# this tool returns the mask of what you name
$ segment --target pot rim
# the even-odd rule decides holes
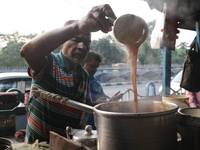
[[[1,137],[0,138],[0,143],[7,144],[10,146],[6,149],[13,147],[12,146],[13,144],[11,140],[7,138]]]
[[[173,106],[175,107],[169,110],[154,112],[149,112],[133,113],[124,113],[123,111],[123,113],[107,111],[103,110],[99,110],[98,107],[102,105],[104,105],[107,103],[102,103],[95,106],[94,108],[94,112],[95,112],[99,115],[107,116],[116,117],[120,117],[118,116],[123,117],[149,117],[156,116],[165,115],[177,112],[178,108],[179,108],[177,104],[172,103],[168,102],[165,102],[161,101],[162,103],[166,103],[172,106]],[[116,102],[112,102],[110,103],[114,103]],[[155,101],[158,102],[160,101]],[[124,102],[123,100],[122,102]],[[129,102],[128,100],[127,102]],[[143,102],[145,102],[144,100]],[[153,100],[152,102],[154,102]],[[119,101],[118,103],[120,103]]]
[[[167,100],[173,100],[171,101],[176,100],[189,100],[189,97],[185,95],[163,95],[162,97],[166,99]]]
[[[178,111],[179,114],[187,116],[191,116],[193,115],[186,114],[181,111],[185,110],[189,110],[196,109],[194,110],[199,109],[200,109],[200,108],[196,107],[188,107],[186,108],[179,108]]]

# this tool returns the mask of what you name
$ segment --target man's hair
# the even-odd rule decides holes
[[[93,59],[99,62],[103,61],[102,60],[102,58],[100,54],[99,53],[92,50],[89,50],[89,51],[82,63],[84,63],[92,61]]]

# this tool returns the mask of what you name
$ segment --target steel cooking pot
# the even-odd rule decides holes
[[[200,108],[198,107],[190,107],[186,108],[181,108],[179,109],[177,115],[176,113],[177,119],[177,128],[179,135],[180,133],[181,139],[178,143],[179,147],[180,150],[183,149],[187,149],[198,150],[200,149],[200,145],[199,141],[200,137]]]
[[[11,140],[6,138],[0,137],[0,150],[13,150],[12,145],[12,141]]]
[[[89,112],[93,112],[97,128],[97,146],[98,150],[120,150],[124,149],[129,150],[165,150],[177,150],[177,140],[176,117],[175,113],[178,109],[178,105],[172,103],[157,101],[152,101],[142,100],[138,101],[138,113],[134,113],[134,101],[112,102],[100,104],[94,107],[79,103],[56,94],[50,93],[46,91],[38,90],[33,89],[33,95],[35,98],[42,97],[54,102],[60,103],[80,110]]]
[[[176,104],[159,102],[160,101],[138,101],[138,105],[139,113],[134,113],[133,106],[133,101],[126,101],[124,102],[101,104],[95,107],[94,110],[96,115],[96,119],[98,138],[98,149],[111,150],[115,149],[116,150],[126,149],[127,150],[162,150],[176,150],[177,148],[176,120],[175,112],[177,111],[178,107]],[[168,105],[168,107],[161,107],[164,105]]]

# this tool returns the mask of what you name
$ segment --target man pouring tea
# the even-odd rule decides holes
[[[91,103],[91,98],[89,92],[89,74],[82,68],[81,64],[90,49],[91,37],[91,32],[95,32],[100,30],[106,34],[112,30],[110,22],[105,17],[110,17],[116,20],[116,17],[112,9],[109,5],[105,4],[106,5],[96,6],[91,9],[86,16],[79,20],[73,20],[66,22],[64,26],[41,34],[37,36],[23,46],[20,52],[21,56],[25,59],[29,67],[28,72],[32,79],[32,88],[36,88],[55,93],[81,103],[85,103],[91,105],[95,105]],[[49,141],[49,131],[53,131],[61,135],[65,136],[65,132],[66,126],[70,126],[74,128],[78,128],[80,124],[83,112],[73,108],[49,101],[40,97],[35,99],[33,98],[33,94],[31,89],[28,107],[28,119],[25,142],[28,143],[33,143],[37,139],[40,141]],[[51,53],[62,44],[62,50],[57,54]],[[98,103],[102,103],[101,99]]]

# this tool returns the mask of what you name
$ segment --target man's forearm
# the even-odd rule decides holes
[[[77,26],[77,24],[76,22],[69,25],[56,29],[43,33],[37,36],[29,42],[26,43],[22,48],[21,53],[20,51],[22,58],[23,56],[26,60],[33,61],[43,58],[51,52],[61,45],[66,41],[70,39],[79,34],[80,34],[80,32]]]

